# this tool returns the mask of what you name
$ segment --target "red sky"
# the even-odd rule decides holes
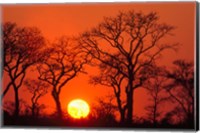
[[[52,40],[62,35],[74,36],[91,28],[95,26],[102,21],[104,16],[114,16],[120,11],[126,11],[130,10],[141,11],[145,13],[152,11],[157,12],[160,17],[160,21],[177,27],[174,31],[175,36],[170,36],[166,38],[166,42],[177,42],[181,44],[181,46],[178,53],[172,52],[165,52],[160,60],[161,64],[165,65],[170,67],[171,62],[176,59],[180,59],[192,60],[194,59],[195,21],[195,2],[172,2],[174,3],[169,2],[163,3],[165,2],[143,3],[124,3],[102,4],[36,4],[28,5],[30,4],[16,5],[2,5],[2,18],[3,22],[9,21],[14,22],[21,26],[34,26],[40,29],[47,39]],[[84,99],[90,104],[94,102],[96,97],[106,95],[109,89],[112,93],[112,88],[107,88],[103,86],[95,86],[88,84],[88,75],[81,74],[66,85],[61,93],[61,99],[62,107],[66,109],[68,103],[71,99],[80,98]],[[143,89],[138,89],[135,93],[135,105],[134,114],[139,116],[144,115],[144,108],[146,104],[147,98]],[[52,109],[56,108],[54,102],[49,93],[49,94],[41,99],[41,103],[45,103]],[[30,98],[26,91],[24,93],[25,88],[20,89],[20,97],[30,101]],[[14,99],[12,90],[10,90],[5,98],[10,100]],[[3,84],[6,85],[6,77]]]

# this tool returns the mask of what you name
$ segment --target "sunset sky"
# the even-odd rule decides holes
[[[157,12],[160,17],[159,22],[169,24],[175,26],[176,28],[173,32],[174,36],[170,36],[166,37],[165,41],[172,43],[180,43],[181,47],[177,53],[171,51],[163,53],[163,57],[159,61],[161,65],[166,65],[164,66],[171,67],[171,62],[177,59],[194,60],[195,38],[195,10],[196,2],[175,2],[171,3],[171,2],[152,3],[130,3],[96,4],[40,4],[6,5],[2,5],[2,21],[5,22],[9,21],[15,22],[20,26],[31,26],[38,27],[46,38],[51,41],[63,35],[72,36],[76,36],[85,31],[90,29],[95,26],[101,22],[105,16],[114,16],[120,11],[127,11],[132,10],[137,11],[141,11],[145,13],[148,13],[152,11]],[[89,70],[89,75],[88,75],[80,74],[74,79],[69,82],[64,88],[61,93],[61,101],[62,107],[66,112],[67,105],[72,99],[81,98],[85,100],[90,104],[94,103],[97,97],[104,96],[110,92],[112,92],[112,88],[108,88],[99,85],[95,86],[88,83],[89,77],[91,75],[96,71],[92,70]],[[134,115],[141,116],[145,114],[144,109],[146,105],[148,98],[144,89],[137,89],[135,93]],[[55,104],[52,98],[50,93],[49,93],[41,99],[39,103],[45,103],[50,111],[55,109]],[[26,89],[22,87],[19,92],[21,98],[25,99],[29,103],[30,99],[28,91],[23,91]],[[6,100],[14,100],[13,94],[13,90],[11,89],[6,96]],[[4,77],[4,86],[6,85],[8,78]]]

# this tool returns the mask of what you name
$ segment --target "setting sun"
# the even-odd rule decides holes
[[[90,109],[88,104],[84,100],[78,99],[74,99],[76,100],[72,100],[68,105],[68,112],[72,117],[77,119],[84,118],[89,114]]]

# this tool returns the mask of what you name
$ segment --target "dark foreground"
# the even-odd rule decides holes
[[[71,119],[73,118],[58,119],[54,117],[43,117],[35,118],[31,116],[20,116],[17,118],[16,118],[12,116],[6,116],[5,114],[2,120],[3,120],[3,127],[19,127],[36,128],[82,128],[93,129],[95,128],[102,129],[100,128],[104,129],[109,128],[107,129],[112,129],[116,130],[122,128],[130,130],[132,129],[133,130],[135,129],[140,130],[140,129],[144,130],[145,128],[155,130],[194,130],[194,128],[193,124],[179,124],[173,125],[169,123],[165,122],[159,123],[155,125],[147,121],[140,123],[133,122],[132,124],[123,124],[111,119],[109,120],[105,120],[92,118],[82,119]]]

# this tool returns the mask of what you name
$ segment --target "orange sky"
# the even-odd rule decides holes
[[[64,35],[74,36],[95,26],[102,21],[104,16],[113,16],[120,11],[126,11],[130,10],[141,11],[145,13],[152,11],[156,11],[160,17],[160,22],[165,22],[165,23],[173,25],[177,27],[174,31],[175,36],[171,36],[166,38],[167,42],[179,42],[181,46],[178,53],[172,52],[165,52],[163,56],[160,61],[163,65],[169,66],[172,61],[176,59],[194,60],[194,39],[195,27],[194,23],[195,15],[195,2],[183,2],[175,3],[177,2],[159,3],[146,3],[128,3],[100,4],[47,4],[39,5],[41,4],[30,5],[26,4],[22,5],[2,5],[2,18],[3,22],[9,21],[14,22],[21,26],[35,26],[39,28],[48,40],[53,40],[57,37]],[[96,97],[104,95],[108,93],[108,90],[113,90],[102,86],[95,86],[88,84],[88,75],[79,74],[78,76],[66,85],[61,93],[61,99],[62,107],[66,109],[68,103],[71,99],[80,98],[84,99],[90,104],[94,102]],[[135,105],[134,114],[139,116],[144,115],[144,108],[146,104],[147,98],[143,89],[140,89],[135,91]],[[40,102],[42,103],[46,103],[51,109],[55,109],[55,105],[50,93],[42,98]],[[25,87],[20,90],[20,97],[21,97],[30,101],[29,95],[24,91]],[[12,90],[10,90],[5,98],[10,100],[14,99]],[[7,83],[4,81],[4,85]]]

